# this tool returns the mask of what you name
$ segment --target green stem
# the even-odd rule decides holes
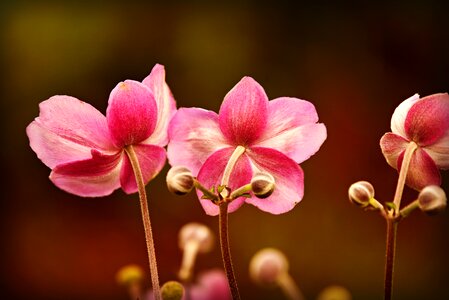
[[[230,252],[230,248],[228,234],[228,202],[222,202],[219,206],[220,211],[219,216],[219,228],[221,249],[223,262],[230,288],[232,297],[233,300],[239,300],[240,296],[235,276]]]
[[[143,223],[145,232],[145,236],[149,262],[150,271],[154,296],[156,300],[162,300],[161,294],[158,275],[157,264],[155,254],[155,250],[149,212],[147,199],[145,187],[142,174],[137,156],[132,146],[128,144],[125,149],[132,166],[137,184],[139,193],[140,204]]]
[[[406,217],[413,211],[418,208],[419,208],[419,200],[414,200],[414,201],[407,205],[407,206],[400,210],[400,214],[401,218],[405,218]]]
[[[393,278],[394,266],[395,254],[396,242],[397,228],[398,224],[393,218],[387,218],[387,228],[386,251],[386,261],[385,270],[384,293],[384,300],[392,300],[393,284]]]
[[[198,189],[203,192],[203,194],[209,197],[209,199],[214,200],[219,200],[218,196],[209,190],[205,187],[196,179],[194,179],[194,187]]]

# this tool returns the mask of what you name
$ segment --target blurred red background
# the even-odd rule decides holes
[[[28,145],[25,128],[38,114],[38,103],[53,95],[65,94],[77,97],[105,112],[110,91],[120,81],[127,79],[143,80],[156,62],[165,65],[169,84],[179,107],[197,106],[217,111],[225,93],[245,75],[252,76],[264,87],[269,97],[292,96],[312,101],[328,131],[328,138],[319,152],[302,165],[305,172],[305,198],[295,209],[285,215],[273,216],[247,204],[230,216],[230,236],[237,277],[243,299],[281,299],[280,290],[266,290],[250,282],[247,269],[250,258],[258,249],[269,246],[280,248],[290,258],[291,272],[308,299],[313,299],[328,284],[346,285],[356,299],[381,299],[383,292],[385,223],[379,215],[354,208],[347,199],[347,189],[352,182],[364,179],[374,184],[378,201],[392,201],[398,174],[386,164],[379,147],[379,139],[389,128],[391,113],[400,102],[416,92],[422,96],[449,90],[449,29],[444,1],[416,1],[393,4],[323,4],[269,5],[248,1],[218,5],[197,1],[190,5],[173,2],[162,4],[131,2],[122,3],[22,2],[1,3],[2,146],[0,151],[3,175],[2,186],[2,251],[1,298],[6,299],[127,299],[127,292],[115,284],[115,272],[126,263],[148,265],[137,195],[126,195],[119,190],[109,197],[89,199],[80,198],[61,191],[48,180],[50,170],[40,162]],[[400,224],[394,289],[396,299],[447,299],[449,271],[449,213],[430,218],[417,212]],[[164,186],[167,167],[147,186],[161,281],[174,280],[182,257],[177,245],[177,232],[183,224],[194,220],[208,225],[217,233],[217,218],[206,216],[194,195],[179,197],[171,195]],[[214,251],[199,258],[196,271],[222,266],[218,244]],[[417,192],[406,190],[405,203],[414,199]],[[443,173],[443,187],[449,192],[448,172]]]

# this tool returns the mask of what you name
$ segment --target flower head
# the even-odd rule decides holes
[[[130,161],[124,150],[128,146],[132,146],[139,161],[144,181],[147,182],[157,175],[164,165],[166,157],[164,147],[168,142],[167,130],[168,124],[176,109],[175,101],[165,81],[165,71],[163,65],[155,65],[150,75],[141,82],[127,80],[118,84],[111,92],[105,116],[89,104],[69,96],[54,96],[40,103],[40,114],[26,129],[30,141],[30,145],[42,162],[52,169],[50,179],[58,187],[68,192],[81,196],[91,197],[108,195],[121,186],[126,193],[137,192],[137,186]]]
[[[251,194],[249,198],[240,197],[229,203],[229,212],[235,211],[245,202],[255,205],[260,209],[275,214],[279,214],[289,211],[302,199],[304,186],[302,169],[297,165],[316,153],[326,138],[326,129],[324,125],[317,123],[318,117],[314,106],[310,102],[294,98],[283,97],[269,101],[264,89],[252,77],[244,77],[225,97],[218,115],[214,112],[198,108],[180,108],[169,125],[168,159],[172,166],[182,165],[190,169],[202,184],[208,188],[219,186],[230,158],[237,159],[226,185],[232,190],[250,183],[254,174],[264,172],[271,174],[276,186],[272,194],[264,199],[260,199]],[[217,215],[219,211],[217,206],[208,200],[199,200],[208,215]],[[197,195],[201,198],[202,194],[199,190]]]
[[[410,143],[414,143],[418,146],[411,159],[409,169],[406,180],[406,184],[419,191],[428,185],[441,185],[441,177],[439,169],[449,169],[449,95],[446,93],[440,93],[421,98],[416,94],[402,102],[396,109],[393,114],[391,121],[391,128],[392,132],[387,133],[381,138],[380,143],[382,151],[389,165],[398,170],[400,170],[404,156],[405,150]]]

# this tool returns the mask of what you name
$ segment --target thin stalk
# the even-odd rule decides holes
[[[276,281],[279,286],[285,295],[287,299],[292,300],[303,300],[305,299],[299,288],[293,279],[288,272],[285,272],[278,277]]]
[[[219,206],[220,211],[219,216],[219,230],[221,249],[223,262],[230,288],[232,297],[233,300],[239,300],[240,296],[235,276],[230,251],[229,239],[228,234],[228,202],[222,202]]]
[[[155,300],[162,300],[161,294],[155,252],[152,230],[145,187],[142,174],[137,156],[132,146],[128,144],[125,149],[132,166],[138,187],[141,211],[145,234],[146,243],[149,261],[150,272],[151,276],[152,284]]]
[[[387,221],[387,228],[386,251],[386,261],[385,270],[384,293],[384,300],[392,300],[393,284],[393,279],[394,265],[395,255],[396,241],[397,229],[398,223],[390,217]]]

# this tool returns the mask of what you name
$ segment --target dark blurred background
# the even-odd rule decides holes
[[[249,279],[247,268],[250,258],[260,248],[270,246],[282,249],[290,260],[292,274],[308,299],[314,299],[323,287],[337,283],[348,288],[356,299],[381,299],[383,294],[385,222],[379,215],[362,211],[349,203],[346,192],[350,184],[361,179],[372,181],[379,201],[392,201],[398,175],[384,160],[379,147],[379,139],[390,127],[391,114],[399,103],[416,92],[422,96],[449,90],[449,28],[444,1],[406,1],[394,4],[353,2],[344,4],[304,3],[271,5],[248,1],[215,4],[197,1],[191,3],[111,2],[31,2],[11,1],[1,3],[1,130],[2,195],[1,299],[127,299],[127,292],[115,283],[115,272],[124,264],[135,263],[147,268],[147,257],[137,195],[127,195],[118,190],[109,197],[86,199],[67,194],[54,186],[48,179],[50,171],[29,148],[25,128],[38,114],[38,103],[53,95],[67,94],[89,102],[104,113],[110,91],[120,81],[127,79],[143,80],[156,62],[165,65],[169,84],[179,107],[197,106],[217,111],[224,96],[244,75],[252,76],[264,87],[269,97],[292,96],[312,101],[328,131],[328,138],[318,153],[302,165],[305,172],[305,197],[297,207],[285,215],[273,216],[247,204],[230,216],[231,243],[237,277],[244,299],[282,299],[281,292],[256,286]],[[416,212],[399,226],[394,293],[397,299],[448,299],[449,257],[449,212],[432,218]],[[184,223],[195,221],[208,225],[217,233],[217,218],[206,216],[194,195],[175,197],[165,187],[166,168],[147,186],[161,281],[175,280],[181,257],[177,244],[177,232]],[[196,271],[222,266],[218,244],[214,251],[199,258]],[[413,200],[417,193],[407,188],[403,204]],[[443,187],[449,193],[449,173],[443,173]]]

